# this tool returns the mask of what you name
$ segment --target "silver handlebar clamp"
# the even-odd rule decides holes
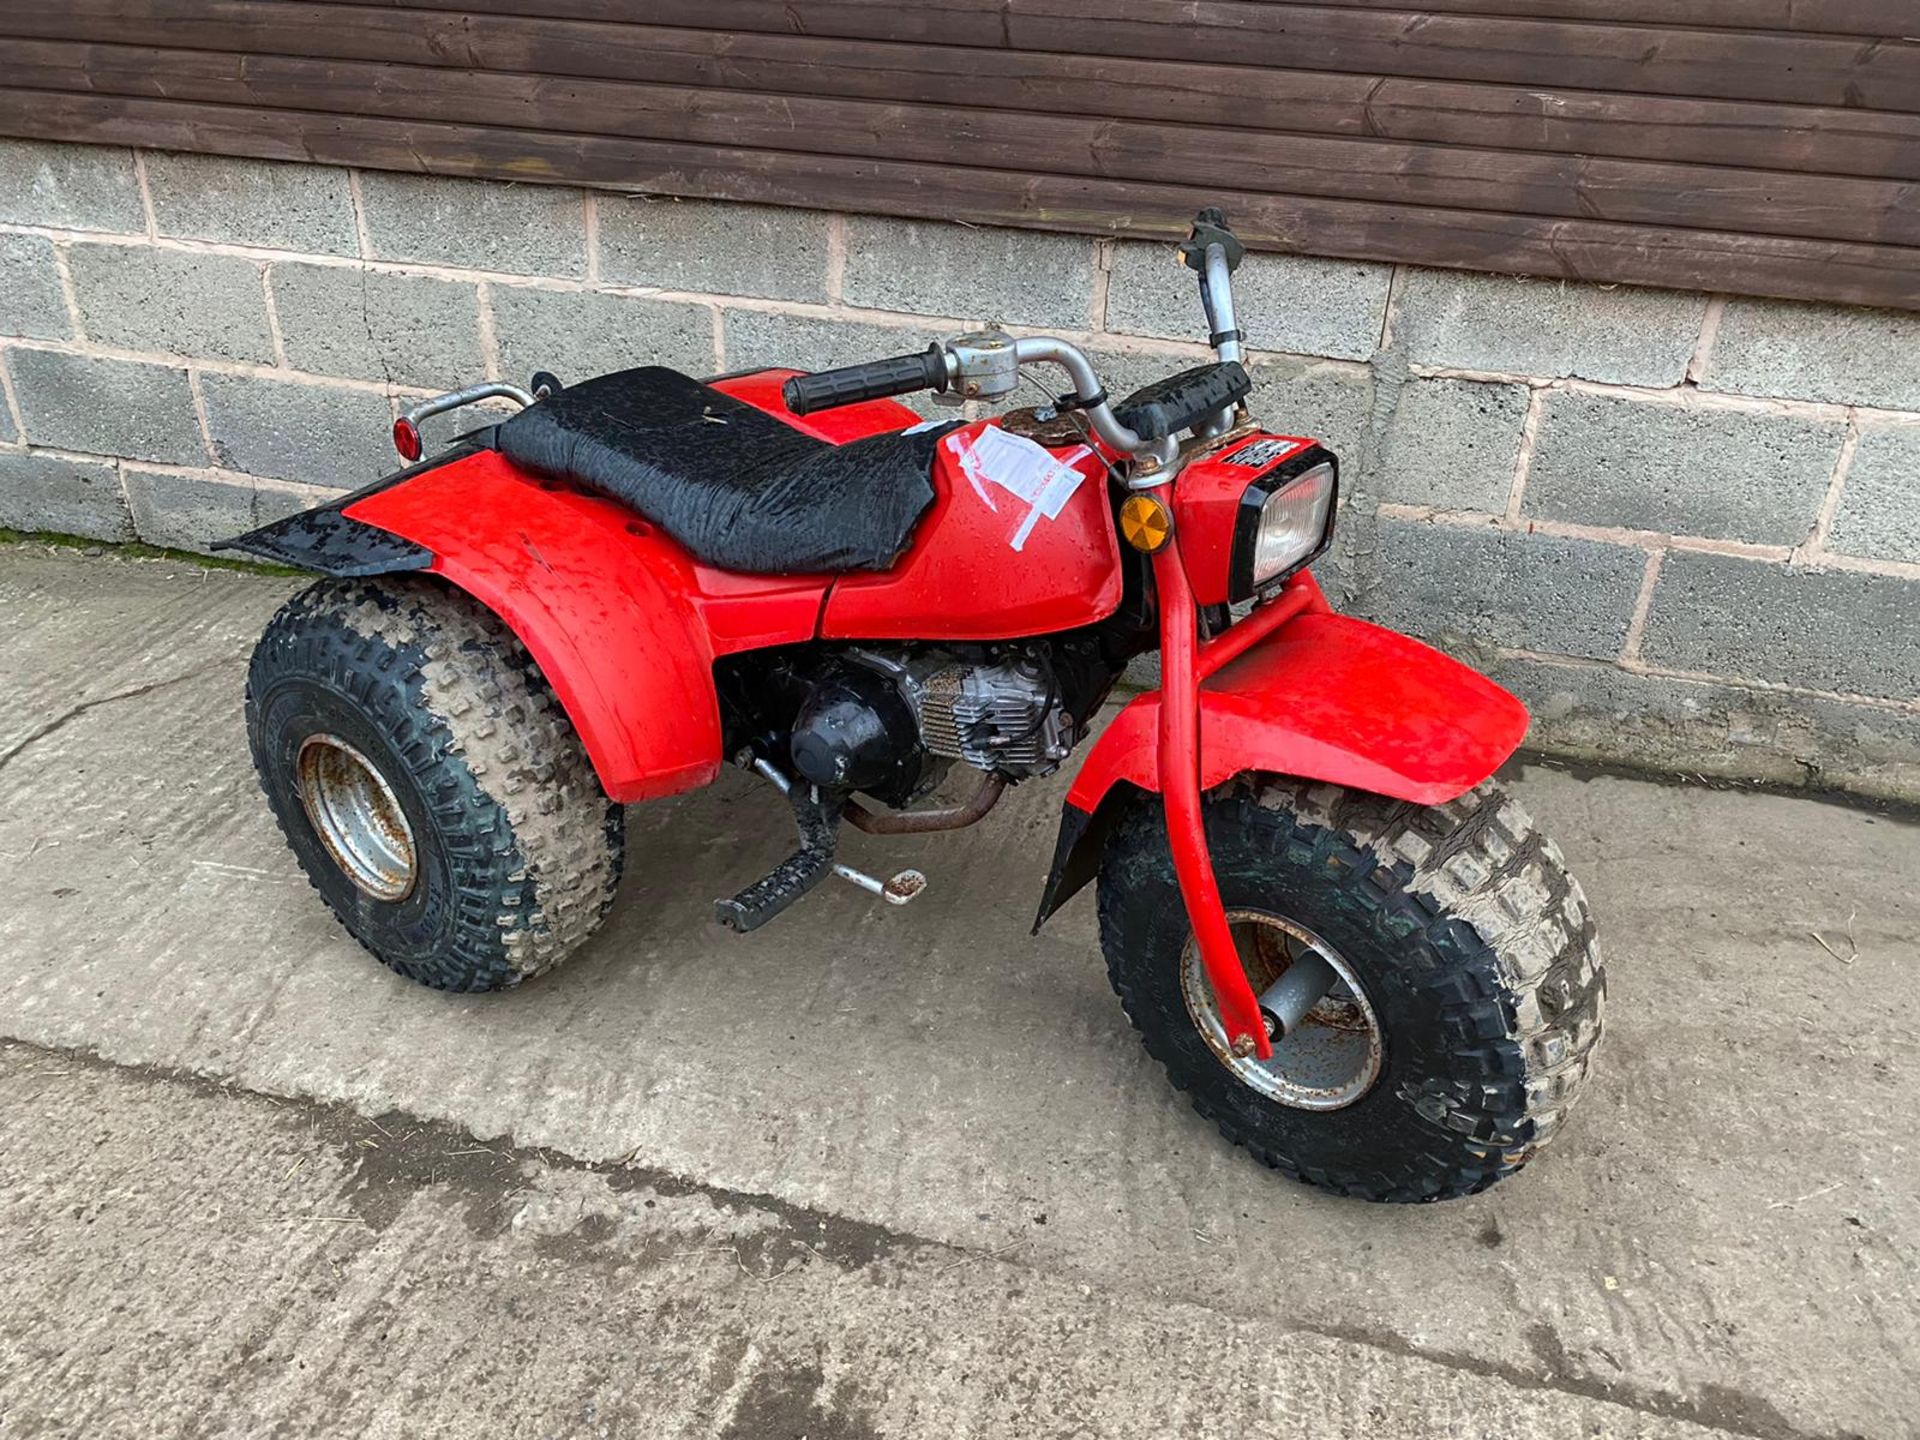
[[[967,399],[995,399],[1010,393],[1017,386],[1019,365],[1046,362],[1066,368],[1081,407],[1098,437],[1115,451],[1144,459],[1143,480],[1167,466],[1178,452],[1177,440],[1149,441],[1121,423],[1113,413],[1105,391],[1086,355],[1074,345],[1054,337],[1013,337],[996,329],[966,334],[945,343],[951,391]]]
[[[1042,362],[1058,364],[1068,371],[1078,402],[1095,434],[1113,450],[1137,457],[1141,463],[1129,483],[1135,488],[1150,488],[1167,482],[1179,450],[1175,436],[1151,442],[1118,420],[1088,357],[1074,345],[1055,337],[1015,338],[997,329],[966,334],[944,343],[948,372],[948,394],[960,399],[994,400],[1011,392],[1017,384],[1019,365]],[[1196,219],[1194,233],[1181,249],[1189,265],[1199,273],[1201,296],[1209,325],[1209,339],[1221,362],[1242,361],[1245,353],[1232,291],[1231,273],[1244,251],[1218,210],[1203,210]],[[1204,439],[1225,434],[1236,423],[1236,407],[1229,407],[1209,417],[1195,431]]]

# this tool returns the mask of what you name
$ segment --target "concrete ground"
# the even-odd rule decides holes
[[[1146,1061],[1107,988],[1084,898],[1036,940],[1026,936],[1063,783],[1023,786],[978,832],[908,843],[853,837],[854,856],[926,868],[933,888],[904,912],[838,885],[746,939],[709,924],[709,901],[767,866],[788,843],[777,805],[742,779],[631,815],[630,872],[614,917],[586,953],[518,994],[460,999],[407,986],[356,949],[306,888],[254,788],[238,712],[246,652],[291,581],[9,546],[0,561],[0,1435],[1024,1436],[1899,1436],[1920,1433],[1920,994],[1915,983],[1920,832],[1899,820],[1812,801],[1526,769],[1513,782],[1585,879],[1612,969],[1608,1041],[1596,1079],[1567,1133],[1531,1168],[1478,1199],[1410,1210],[1332,1199],[1272,1176],[1220,1142]]]

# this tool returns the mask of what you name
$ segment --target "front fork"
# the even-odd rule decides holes
[[[1273,1048],[1261,1007],[1247,977],[1230,928],[1207,847],[1201,796],[1199,682],[1300,613],[1328,608],[1312,578],[1302,573],[1279,595],[1203,646],[1199,641],[1196,604],[1175,536],[1152,555],[1159,611],[1162,682],[1158,726],[1158,776],[1176,879],[1229,1042],[1234,1054],[1268,1060]]]

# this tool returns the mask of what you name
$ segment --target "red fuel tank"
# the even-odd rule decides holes
[[[837,578],[826,602],[821,631],[823,638],[995,640],[1058,632],[1095,622],[1115,612],[1123,594],[1118,549],[1105,462],[1085,444],[1049,450],[982,420],[943,436],[936,455],[934,504],[921,521],[911,547],[892,570],[883,574],[850,574]]]
[[[820,638],[986,641],[1052,633],[1095,622],[1114,612],[1123,592],[1106,465],[1090,447],[1078,445],[1047,449],[983,420],[958,428],[940,442],[933,480],[937,496],[900,561],[886,574],[854,573],[835,578],[822,615]],[[716,380],[713,386],[827,441],[842,442],[919,423],[919,416],[892,401],[871,401],[797,417],[787,409],[780,387],[794,370],[774,369]]]

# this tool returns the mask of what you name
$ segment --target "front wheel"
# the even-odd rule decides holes
[[[1422,807],[1352,790],[1245,776],[1207,797],[1206,824],[1215,871],[1249,982],[1259,995],[1309,953],[1324,958],[1333,983],[1265,1061],[1235,1055],[1228,1043],[1179,896],[1160,805],[1135,805],[1109,839],[1098,882],[1101,937],[1113,984],[1147,1048],[1202,1113],[1264,1162],[1315,1186],[1374,1201],[1429,1201],[1476,1193],[1517,1170],[1555,1133],[1587,1072],[1601,1031],[1605,984],[1587,905],[1557,849],[1503,791],[1489,784],[1442,806]]]

